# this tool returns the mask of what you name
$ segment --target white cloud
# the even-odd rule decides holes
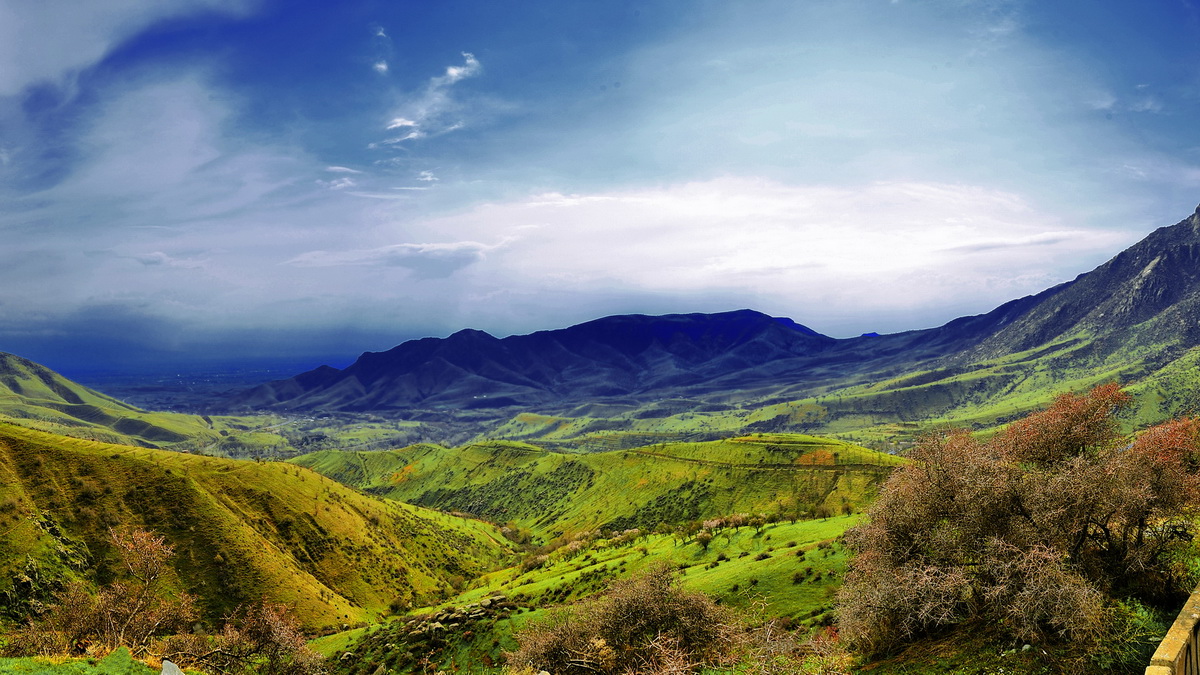
[[[1161,101],[1153,97],[1145,97],[1135,101],[1131,104],[1129,109],[1134,112],[1139,112],[1160,113],[1163,109],[1163,105]]]
[[[383,60],[379,60],[374,62],[372,67],[377,73],[382,74],[388,74],[389,68],[387,61]]]
[[[342,190],[348,188],[357,186],[357,183],[352,179],[348,177],[344,177],[330,181],[317,180],[317,184],[325,188],[333,190]]]
[[[87,67],[99,60],[117,44],[157,21],[209,11],[244,17],[260,3],[256,0],[180,0],[169,2],[153,0],[110,0],[82,3],[71,0],[39,0],[35,2],[0,2],[0,96],[17,94],[27,86],[40,81],[57,82],[71,73]]]
[[[401,143],[405,141],[417,139],[425,137],[426,135],[423,131],[415,130],[403,135],[387,139],[381,142],[382,145],[392,145]],[[372,144],[368,147],[376,147],[377,144]]]
[[[431,171],[427,170],[422,170],[418,175],[418,180],[426,182],[434,182],[439,180],[435,174]]]
[[[451,132],[464,127],[464,122],[456,116],[461,107],[451,94],[452,87],[461,80],[478,75],[482,68],[479,62],[471,53],[463,52],[464,64],[460,66],[448,66],[444,75],[431,78],[422,93],[406,100],[402,106],[402,114],[394,117],[386,126],[386,131],[410,127],[412,132],[369,145],[372,149]]]
[[[916,319],[934,325],[964,313],[985,311],[1015,297],[1039,291],[1088,269],[1102,256],[1117,252],[1136,237],[1129,232],[1099,232],[1073,228],[1038,210],[1016,194],[969,185],[909,182],[882,182],[853,186],[792,185],[766,180],[730,177],[663,187],[587,194],[540,194],[519,201],[488,204],[466,213],[413,225],[408,229],[474,240],[502,231],[514,239],[479,263],[479,276],[509,292],[531,298],[571,294],[583,297],[638,293],[682,298],[727,295],[829,332],[908,329]],[[490,305],[471,308],[487,315]],[[874,317],[872,325],[862,326],[863,317]]]
[[[353,169],[348,167],[340,166],[329,166],[324,169],[328,172],[339,173],[362,174],[362,171]]]
[[[440,78],[436,78],[432,81],[438,86],[445,85],[451,85],[463,79],[477,75],[481,70],[481,65],[472,53],[463,52],[464,61],[464,65],[460,66],[451,66],[447,67],[445,75]]]
[[[160,251],[155,251],[151,253],[131,256],[137,261],[143,265],[149,267],[161,266],[188,269],[194,269],[203,267],[206,261],[187,258],[175,257]]]
[[[410,243],[393,245],[372,249],[334,252],[324,251],[307,252],[290,260],[286,264],[305,267],[377,266],[406,268],[420,278],[445,278],[467,266],[482,260],[488,251],[493,250],[502,245],[489,245],[471,241],[446,243]]]

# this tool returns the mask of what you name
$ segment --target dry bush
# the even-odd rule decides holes
[[[185,667],[194,667],[217,673],[253,673],[257,675],[318,675],[327,671],[324,659],[309,649],[296,619],[285,605],[265,601],[241,607],[228,619],[222,632],[213,636],[191,634],[170,636],[158,644],[155,651],[165,658]]]
[[[49,656],[79,655],[95,649],[105,651],[124,646],[139,655],[154,654],[184,666],[201,668],[212,673],[243,673],[261,675],[316,675],[327,672],[322,658],[308,649],[297,620],[285,606],[265,601],[242,607],[227,619],[222,632],[215,635],[197,634],[190,632],[198,616],[192,596],[170,593],[162,586],[173,550],[163,538],[143,530],[130,529],[112,532],[112,540],[125,568],[125,579],[107,585],[92,594],[83,583],[71,583],[54,595],[56,600],[39,615],[28,620],[27,625],[9,634],[3,653],[14,656],[38,655]]]
[[[783,629],[774,621],[767,621],[749,633],[746,638],[742,658],[735,672],[743,675],[850,675],[854,659],[840,639],[836,627],[825,627],[809,637]]]
[[[1190,548],[1200,487],[1200,422],[1184,420],[1153,427],[1132,441],[1118,435],[1116,414],[1131,400],[1114,385],[1104,385],[1083,396],[1062,395],[1047,409],[1012,424],[986,443],[958,430],[927,438],[910,454],[914,462],[896,471],[883,488],[867,522],[847,533],[846,542],[857,553],[838,597],[841,634],[857,649],[867,653],[888,651],[931,630],[963,622],[987,621],[1017,640],[1060,640],[1082,651],[1105,644],[1117,598],[1135,598],[1159,606],[1186,595],[1194,580],[1179,562]]]
[[[737,630],[730,614],[703,594],[683,591],[678,585],[675,572],[668,565],[657,565],[639,576],[617,583],[605,596],[560,610],[547,621],[526,628],[516,635],[521,647],[507,657],[515,668],[545,669],[557,675],[667,673],[693,673],[701,666],[723,663],[734,657],[738,641]]]
[[[132,529],[111,532],[112,542],[119,553],[128,578],[104,586],[93,596],[82,583],[72,583],[55,594],[55,600],[38,616],[29,618],[27,625],[11,633],[5,652],[15,655],[31,654],[50,655],[79,654],[93,646],[111,649],[124,646],[139,654],[145,653],[151,640],[156,636],[188,628],[197,618],[194,598],[187,594],[168,594],[163,587],[163,580],[173,548],[162,538],[145,531]]]

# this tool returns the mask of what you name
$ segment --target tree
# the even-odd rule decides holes
[[[1183,420],[1160,425],[1131,440],[1120,435],[1116,416],[1131,400],[1115,385],[1103,385],[1084,395],[1063,394],[1048,409],[1016,422],[990,440],[980,441],[964,431],[947,431],[925,439],[911,452],[912,463],[896,471],[884,486],[865,523],[847,533],[846,540],[856,555],[838,597],[841,635],[862,652],[883,652],[929,631],[963,622],[986,621],[1020,640],[1057,639],[1085,650],[1111,638],[1117,599],[1163,605],[1186,595],[1194,579],[1178,561],[1191,544],[1200,486],[1196,470],[1200,453],[1200,422]]]
[[[109,650],[124,646],[139,656],[153,654],[187,667],[201,667],[210,672],[267,675],[318,675],[326,672],[322,657],[309,650],[297,620],[286,606],[265,601],[244,606],[227,617],[222,631],[214,635],[192,632],[193,623],[199,618],[191,595],[171,592],[165,585],[174,548],[162,537],[141,529],[121,529],[110,532],[111,542],[120,556],[124,577],[91,593],[85,583],[74,582],[55,595],[56,602],[11,635],[4,649],[6,654],[58,656],[83,654],[93,647]]]
[[[110,531],[111,542],[118,553],[126,573],[124,578],[107,585],[93,595],[81,581],[69,584],[55,595],[55,601],[38,616],[30,618],[26,627],[14,633],[7,650],[13,653],[30,653],[52,655],[81,653],[88,645],[97,644],[111,649],[124,646],[139,654],[145,653],[153,637],[188,628],[197,617],[193,597],[185,593],[171,594],[165,591],[164,582],[173,548],[164,538],[142,529],[121,529]]]

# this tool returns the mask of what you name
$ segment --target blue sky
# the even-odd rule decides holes
[[[609,314],[759,309],[837,337],[929,327],[1038,291],[1087,271],[1150,232],[1188,216],[1200,199],[1200,14],[1195,2],[880,0],[561,2],[187,0],[0,0],[0,348],[61,368],[213,357],[282,356],[326,360],[471,326],[501,335],[560,327]]]

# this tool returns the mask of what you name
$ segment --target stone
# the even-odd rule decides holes
[[[168,660],[164,660],[162,663],[162,670],[160,675],[184,675],[183,671],[176,665]]]

